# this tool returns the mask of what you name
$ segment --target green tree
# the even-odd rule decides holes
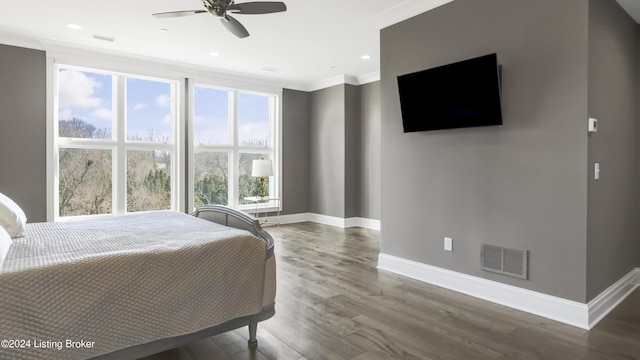
[[[70,120],[59,120],[59,137],[85,138],[92,138],[96,130],[94,126],[80,119],[74,117]]]
[[[226,205],[228,202],[228,184],[225,177],[212,175],[206,175],[194,183],[194,201],[196,206],[208,204],[219,204]]]
[[[87,215],[111,213],[112,209],[111,151],[94,149],[63,149],[59,149],[59,212],[61,216]]]
[[[169,209],[171,205],[171,178],[166,169],[170,168],[170,157],[169,152],[163,151],[129,151],[127,154],[127,211],[131,212],[152,210]]]

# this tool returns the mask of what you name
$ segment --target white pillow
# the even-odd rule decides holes
[[[15,202],[0,192],[0,224],[12,238],[25,236],[25,226],[27,221],[25,213],[22,210]]]
[[[2,264],[7,254],[12,243],[12,239],[4,228],[0,226],[0,269],[2,266]]]

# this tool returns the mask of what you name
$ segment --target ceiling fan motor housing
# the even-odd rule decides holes
[[[222,2],[215,1],[209,0],[202,0],[205,6],[210,14],[215,17],[220,18],[224,17],[226,10],[226,6],[229,5]]]
[[[207,10],[195,10],[173,11],[152,14],[160,18],[167,18],[180,17],[204,13],[208,13],[221,20],[222,23],[228,30],[239,38],[244,38],[249,36],[247,29],[237,20],[233,17],[227,14],[228,10],[236,14],[265,14],[286,11],[286,6],[283,2],[271,1],[266,1],[246,2],[236,5],[234,0],[201,0]]]
[[[221,0],[223,1],[215,0],[202,0],[202,1],[209,12],[212,15],[219,18],[224,18],[225,13],[227,12],[227,8],[235,2],[232,0]]]

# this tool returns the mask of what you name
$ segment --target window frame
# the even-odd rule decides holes
[[[269,211],[267,212],[281,211],[282,207],[281,186],[281,122],[282,92],[277,93],[272,91],[259,91],[234,87],[217,85],[214,81],[190,79],[188,87],[188,94],[195,94],[195,87],[201,87],[218,90],[226,91],[230,94],[228,98],[229,144],[196,144],[194,130],[195,126],[195,96],[190,96],[188,123],[188,152],[190,156],[188,173],[187,196],[187,209],[195,209],[194,200],[194,160],[195,154],[203,152],[227,152],[229,157],[228,192],[228,206],[251,213]],[[263,154],[272,161],[274,176],[269,179],[269,197],[281,199],[258,204],[252,203],[243,204],[239,203],[238,195],[240,170],[239,165],[240,153]],[[270,120],[269,129],[270,143],[268,147],[243,146],[239,144],[239,102],[240,94],[249,94],[269,97],[269,116]]]
[[[129,151],[171,151],[171,168],[169,172],[171,179],[171,192],[170,209],[175,210],[181,209],[181,201],[180,191],[183,181],[180,164],[183,137],[180,122],[183,97],[180,90],[182,81],[164,77],[135,74],[112,70],[53,62],[48,67],[49,75],[52,85],[51,93],[48,97],[51,101],[51,110],[48,117],[48,138],[51,142],[48,153],[52,167],[48,167],[48,205],[48,220],[59,221],[105,217],[127,214],[127,156]],[[59,128],[58,76],[61,69],[98,73],[112,76],[112,135],[110,139],[92,139],[59,137]],[[95,149],[111,151],[112,164],[112,204],[111,213],[106,214],[61,216],[59,206],[59,189],[60,183],[59,150],[64,148],[73,149]],[[137,141],[130,141],[126,139],[127,119],[127,92],[126,83],[128,78],[162,82],[170,84],[171,94],[171,137],[169,142]]]
[[[47,149],[47,221],[63,220],[58,217],[58,206],[56,198],[59,190],[57,175],[57,138],[58,132],[57,117],[57,105],[54,100],[55,96],[56,65],[62,65],[67,68],[75,67],[90,71],[128,74],[136,78],[148,77],[153,79],[174,80],[178,83],[178,104],[174,113],[178,132],[175,132],[177,148],[172,160],[178,172],[175,178],[178,185],[172,187],[172,196],[177,196],[177,211],[190,212],[193,208],[193,166],[194,160],[193,137],[193,104],[190,100],[193,96],[193,83],[197,82],[219,88],[235,89],[244,92],[274,95],[274,104],[273,145],[275,149],[273,153],[274,175],[270,180],[270,184],[281,199],[277,204],[264,204],[258,212],[282,210],[282,99],[283,89],[280,81],[227,72],[178,62],[162,60],[145,57],[133,57],[100,50],[89,50],[58,44],[48,44],[46,57],[47,95],[46,135]],[[114,216],[115,212],[109,215],[91,215],[85,217],[92,218],[103,216]],[[257,210],[255,206],[246,208],[250,212]],[[76,219],[81,217],[74,216],[66,218]],[[126,169],[126,162],[122,166]]]

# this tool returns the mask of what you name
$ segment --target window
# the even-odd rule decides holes
[[[48,220],[54,220],[92,216],[118,215],[133,212],[166,209],[189,211],[201,204],[222,204],[251,211],[256,209],[256,203],[246,202],[244,198],[258,195],[259,183],[251,174],[253,159],[269,159],[273,161],[273,176],[269,177],[267,189],[270,197],[279,197],[279,150],[280,102],[281,88],[247,78],[236,78],[195,70],[190,75],[202,79],[197,83],[173,65],[158,64],[101,54],[93,57],[86,54],[62,51],[57,58],[48,55],[48,91],[51,100],[48,104]],[[262,209],[276,209],[280,201],[258,203]]]
[[[258,195],[259,187],[257,180],[251,176],[252,164],[253,159],[271,159],[274,164],[274,174],[278,174],[277,169],[278,163],[276,153],[277,105],[277,96],[272,94],[251,93],[242,91],[217,88],[208,85],[196,84],[193,91],[193,106],[194,110],[193,133],[194,162],[193,169],[193,205],[212,204],[221,204],[250,209],[255,209],[255,202],[250,206],[242,206],[248,203],[244,198]],[[277,177],[271,177],[268,185],[269,197],[278,196]],[[268,206],[274,204],[262,204]]]
[[[54,183],[57,190],[54,194],[55,218],[75,216],[98,215],[162,209],[176,209],[178,198],[175,191],[178,177],[176,162],[178,137],[177,114],[177,81],[145,78],[64,66],[55,66],[55,116],[54,139],[57,168],[54,172]]]

